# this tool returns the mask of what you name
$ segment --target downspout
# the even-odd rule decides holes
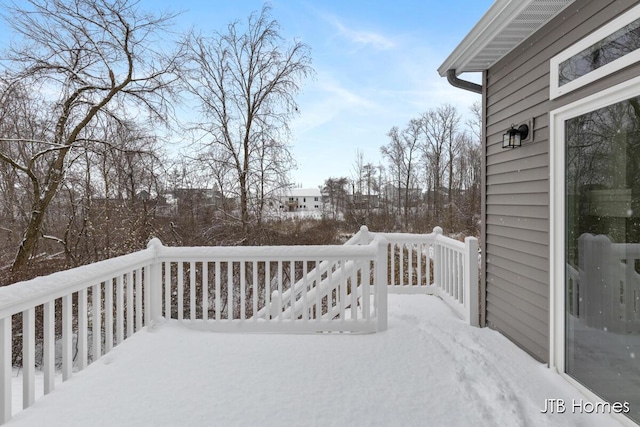
[[[470,91],[480,94],[482,94],[482,89],[483,89],[481,85],[464,80],[458,78],[456,74],[456,69],[448,69],[447,72],[447,80],[452,86]]]

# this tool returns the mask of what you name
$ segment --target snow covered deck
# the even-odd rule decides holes
[[[438,297],[425,295],[388,295],[388,330],[373,334],[231,334],[206,332],[190,329],[188,322],[166,321],[144,328],[97,361],[58,386],[55,391],[39,399],[29,408],[14,415],[7,426],[297,426],[576,426],[620,426],[609,415],[581,414],[542,414],[545,399],[587,399],[555,373],[534,360],[495,331],[471,327]]]

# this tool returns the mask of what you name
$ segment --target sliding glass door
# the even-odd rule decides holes
[[[640,422],[640,96],[626,99],[564,120],[564,218],[565,266],[564,365],[565,372],[609,402],[630,402],[630,411],[627,415]]]

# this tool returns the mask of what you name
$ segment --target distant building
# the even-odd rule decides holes
[[[302,188],[288,189],[284,194],[280,196],[279,212],[322,212],[322,194],[318,188],[310,188],[304,189]]]
[[[322,196],[320,190],[316,188],[294,188],[284,190],[270,206],[272,207],[271,213],[267,216],[280,219],[289,219],[304,218],[321,219],[323,214],[323,208],[324,208]]]
[[[376,209],[380,207],[380,195],[376,192],[372,192],[369,194],[363,194],[359,192],[355,192],[355,193],[349,196],[350,202],[353,209],[359,210]]]

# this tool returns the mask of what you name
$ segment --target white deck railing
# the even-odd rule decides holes
[[[419,292],[439,295],[473,325],[478,325],[477,288],[477,241],[470,237],[463,243],[444,237],[439,226],[430,234],[371,233],[364,227],[343,246],[243,247],[206,247],[188,248],[164,247],[158,239],[153,239],[146,250],[0,288],[0,424],[9,421],[12,411],[11,368],[22,367],[22,406],[27,409],[36,399],[35,365],[41,366],[44,378],[42,393],[47,394],[55,388],[55,370],[61,370],[63,382],[69,379],[75,370],[81,370],[143,327],[150,325],[162,317],[177,319],[190,327],[229,332],[375,332],[387,329],[387,292]]]
[[[307,246],[178,248],[158,246],[157,255],[162,269],[164,317],[190,321],[190,326],[209,330],[239,332],[321,332],[330,331],[353,332],[374,332],[386,329],[386,257],[383,249],[387,243],[381,236],[364,246]]]
[[[78,350],[74,365],[78,371],[87,367],[90,356],[93,361],[158,317],[159,312],[154,311],[151,300],[153,276],[154,249],[150,248],[143,251],[42,277],[0,288],[0,382],[2,389],[0,395],[0,422],[4,423],[12,417],[12,368],[17,364],[16,359],[21,359],[23,386],[23,408],[29,407],[35,399],[36,329],[41,336],[38,349],[44,378],[43,393],[47,394],[54,389],[56,369],[61,369],[63,382],[71,377],[74,363],[73,346]],[[56,355],[56,342],[61,342],[61,349]]]
[[[636,334],[640,332],[640,276],[638,269],[640,258],[640,243],[615,243],[608,235],[594,235],[585,232],[578,238],[578,269],[567,264],[568,287],[569,291],[568,295],[570,311],[573,315],[586,321],[587,326],[616,333],[631,333]]]
[[[388,242],[388,272],[389,281],[388,293],[425,293],[439,296],[472,326],[479,326],[478,249],[478,240],[473,237],[468,237],[462,242],[444,236],[442,227],[435,227],[431,234],[384,233],[368,233],[373,236],[383,236]]]

